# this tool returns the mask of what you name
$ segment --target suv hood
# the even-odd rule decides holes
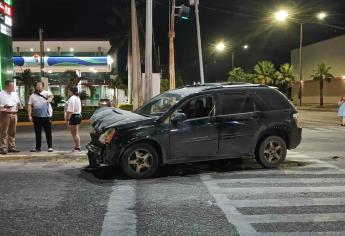
[[[106,108],[101,108],[95,111],[95,112],[90,119],[92,127],[98,132],[102,133],[106,130],[110,128],[114,128],[123,129],[132,127],[140,124],[144,121],[146,121],[150,123],[154,121],[154,118],[150,117],[143,116],[132,112],[115,108],[110,108],[104,107]]]

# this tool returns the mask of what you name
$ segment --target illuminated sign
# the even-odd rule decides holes
[[[0,32],[10,37],[12,37],[12,32],[11,28],[3,24],[0,24]]]
[[[12,16],[12,8],[8,5],[3,2],[0,2],[0,13],[2,13],[9,16]]]
[[[4,0],[4,2],[10,6],[12,6],[12,0]]]
[[[4,16],[4,23],[8,26],[12,27],[12,18],[8,16]]]

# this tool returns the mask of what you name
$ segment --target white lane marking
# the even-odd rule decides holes
[[[136,226],[137,220],[135,211],[136,195],[135,191],[136,183],[135,179],[130,181],[123,181],[117,182],[115,186],[112,187],[112,192],[110,196],[102,228],[101,236],[136,236]]]
[[[264,233],[258,233],[254,236],[326,236],[324,235],[331,236],[343,236],[345,235],[345,231],[339,232],[332,232],[326,231],[328,232],[284,232]]]
[[[235,184],[250,183],[255,184],[257,183],[258,185],[262,183],[267,184],[275,184],[275,183],[279,184],[283,183],[294,184],[305,183],[303,184],[320,183],[345,183],[345,175],[344,173],[344,177],[330,178],[321,178],[323,177],[315,178],[288,178],[290,177],[282,178],[264,178],[260,177],[256,178],[238,179],[217,179],[217,181],[218,185],[229,184],[229,187],[231,184]]]
[[[267,199],[245,200],[230,200],[229,198],[229,203],[225,204],[230,204],[237,207],[278,207],[299,206],[319,206],[340,205],[345,205],[345,199],[341,198],[304,198],[306,199],[300,198],[292,198],[288,199]]]
[[[257,215],[244,215],[242,216],[243,220],[247,222],[248,223],[279,223],[285,222],[283,223],[292,222],[327,222],[332,221],[330,222],[339,221],[344,221],[345,217],[345,213],[320,213],[318,214],[279,214]]]

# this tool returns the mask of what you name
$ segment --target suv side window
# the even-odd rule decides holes
[[[187,120],[192,119],[196,119],[204,117],[212,116],[214,115],[215,105],[213,97],[210,95],[206,96],[199,96],[190,100],[185,103],[179,108],[176,110],[185,114],[187,118]]]
[[[277,91],[276,91],[272,89],[262,89],[256,91],[257,96],[266,104],[273,110],[280,110],[289,109],[290,107],[289,103],[288,102],[284,96]]]
[[[234,93],[230,94],[220,94],[218,95],[219,103],[219,109],[218,114],[221,115],[237,114],[242,113],[254,112],[254,104],[251,98],[247,94],[239,93]]]

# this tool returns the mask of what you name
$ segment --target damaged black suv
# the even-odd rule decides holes
[[[264,168],[276,168],[286,159],[287,149],[294,149],[300,144],[302,130],[298,124],[298,112],[284,95],[275,89],[266,86],[249,84],[206,84],[201,86],[187,87],[166,92],[152,99],[134,112],[125,111],[113,108],[102,108],[95,112],[91,119],[91,123],[94,129],[91,133],[91,142],[87,145],[89,162],[91,167],[97,167],[101,164],[114,165],[119,165],[127,176],[134,178],[148,178],[155,174],[160,165],[248,157],[254,157]]]

